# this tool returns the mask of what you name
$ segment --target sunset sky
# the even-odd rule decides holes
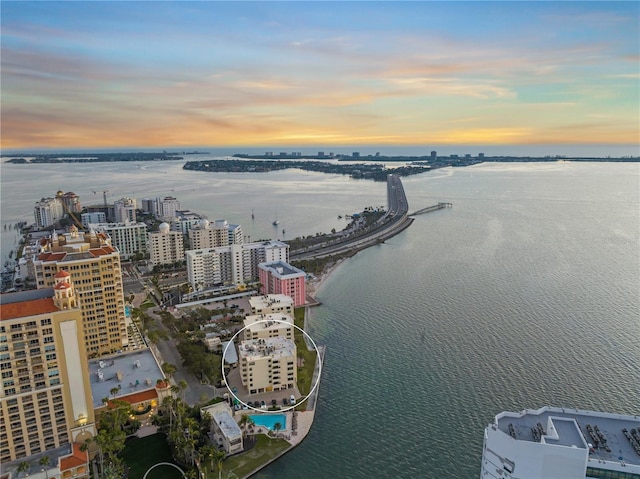
[[[587,144],[638,145],[640,124],[639,27],[639,2],[212,2],[17,2],[1,1],[1,148],[84,148],[306,145],[510,145]]]

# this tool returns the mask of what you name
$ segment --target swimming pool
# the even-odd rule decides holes
[[[255,426],[262,426],[267,428],[270,430],[274,430],[275,423],[280,423],[281,427],[280,429],[281,431],[286,429],[286,415],[282,414],[262,414],[258,415],[248,415],[254,422]]]

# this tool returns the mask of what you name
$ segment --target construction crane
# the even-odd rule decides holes
[[[107,198],[106,193],[110,192],[108,191],[110,190],[103,190],[102,193],[103,193],[104,207],[106,208],[108,207],[107,202]],[[92,192],[95,194],[97,194],[97,192],[95,191]]]

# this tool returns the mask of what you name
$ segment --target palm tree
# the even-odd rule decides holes
[[[29,470],[30,467],[28,463],[23,461],[24,462],[20,462],[17,468],[17,470],[18,474],[23,473],[24,473]]]
[[[164,362],[161,367],[166,376],[170,379],[176,371],[177,367],[173,364]]]
[[[39,461],[40,466],[42,466],[42,470],[46,473],[45,474],[46,479],[48,479],[48,467],[50,464],[50,460],[49,456],[44,455]]]
[[[226,452],[222,451],[216,449],[215,453],[214,454],[214,460],[216,461],[218,470],[218,479],[221,479],[222,470],[223,464],[222,464],[225,457],[226,457]]]
[[[185,391],[188,386],[187,382],[184,380],[180,380],[178,384],[179,387],[181,392],[182,400],[184,403],[185,399]]]
[[[282,427],[282,424],[279,422],[275,422],[273,427],[276,434],[277,437],[278,435],[278,434]]]

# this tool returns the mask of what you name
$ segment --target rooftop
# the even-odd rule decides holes
[[[261,339],[241,341],[238,347],[238,352],[239,356],[245,358],[249,361],[266,357],[279,358],[292,356],[296,357],[296,347],[294,341],[280,337],[275,337],[273,338]]]
[[[245,327],[252,332],[255,332],[261,330],[276,330],[284,328],[291,328],[295,322],[290,315],[281,313],[270,313],[272,314],[249,315],[245,317],[244,322]]]
[[[293,299],[287,295],[281,294],[270,294],[268,295],[264,295],[254,296],[249,298],[250,307],[255,311],[267,308],[274,306],[283,307],[293,307]]]
[[[5,320],[51,313],[60,311],[55,305],[52,298],[54,295],[53,289],[47,288],[48,289],[31,290],[20,292],[4,294],[0,296],[0,320]]]
[[[259,264],[259,268],[264,269],[270,270],[274,274],[279,277],[292,276],[306,276],[305,272],[286,263],[282,261],[274,261],[276,262],[262,263]]]
[[[623,430],[627,430],[628,434],[632,429],[636,430],[640,439],[640,416],[630,416],[573,409],[545,407],[538,410],[525,410],[519,413],[504,412],[495,417],[495,425],[503,432],[520,441],[540,442],[551,445],[584,448],[593,447],[590,458],[599,460],[619,462],[623,461],[629,465],[640,465],[640,453],[635,450],[630,439],[625,434]]]
[[[125,400],[125,396],[155,388],[156,380],[164,379],[164,375],[154,356],[148,348],[130,353],[112,356],[90,361],[89,366],[90,381],[94,408],[101,407],[103,398],[112,399],[111,389],[121,387],[115,398]]]

